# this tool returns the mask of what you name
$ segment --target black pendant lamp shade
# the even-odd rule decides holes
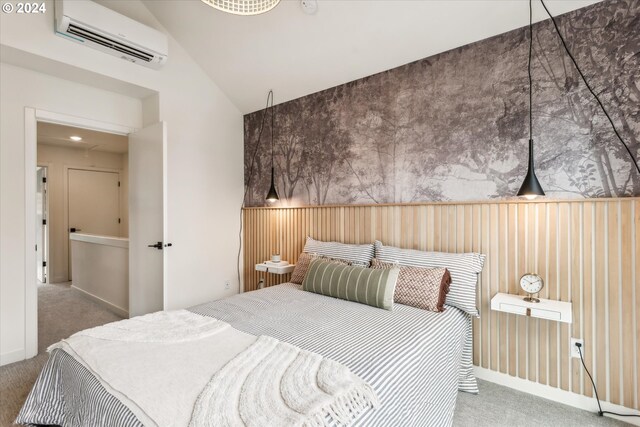
[[[517,195],[522,196],[528,199],[533,199],[538,196],[544,196],[545,194],[535,174],[534,165],[533,145],[533,141],[531,138],[529,141],[529,159],[528,170],[525,178],[523,182]]]
[[[274,162],[274,140],[273,136],[274,128],[274,116],[273,97],[273,93],[274,92],[270,91],[271,99],[271,178],[270,187],[268,193],[266,197],[266,202],[273,203],[279,200],[279,197],[275,185]]]
[[[270,188],[266,197],[266,201],[271,203],[275,202],[279,200],[279,197],[275,186],[274,171],[274,167],[272,167],[271,170],[271,183]]]
[[[532,0],[529,0],[529,49],[528,68],[529,90],[529,149],[528,156],[529,154],[528,171],[517,195],[522,196],[530,200],[534,199],[539,196],[544,196],[545,194],[535,174],[534,165],[533,140],[532,135],[532,81],[531,64],[533,39],[532,12]]]

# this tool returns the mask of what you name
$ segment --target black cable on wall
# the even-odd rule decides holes
[[[566,52],[576,69],[585,85],[597,102],[600,108],[608,120],[615,134],[628,153],[639,174],[640,174],[640,167],[637,160],[631,151],[628,145],[623,139],[610,116],[606,110],[605,107],[595,92],[589,84],[587,80],[574,57],[570,51],[565,40],[560,31],[555,19],[550,12],[545,4],[544,0],[540,0],[541,3],[547,14],[550,18]]]
[[[271,102],[271,108],[273,108],[273,92],[271,89],[268,94],[265,108],[262,117],[255,149],[252,155],[247,183],[245,185],[240,211],[239,245],[237,257],[237,273],[239,288],[239,292],[243,291],[240,287],[242,283],[241,279],[240,262],[242,251],[242,241],[243,219],[242,211],[246,202],[246,197],[250,188],[256,157],[259,150],[267,112]],[[272,136],[273,134],[273,113],[272,115]],[[272,146],[273,144],[273,135],[272,137]],[[272,160],[273,162],[273,155]]]

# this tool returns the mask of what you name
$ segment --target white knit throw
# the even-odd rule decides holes
[[[214,426],[218,427],[229,426],[267,427],[272,426],[345,426],[356,420],[363,412],[380,404],[372,388],[342,364],[269,337],[261,335],[255,343],[238,355],[213,376],[196,401],[190,424],[194,427]]]
[[[71,337],[78,337],[83,336],[105,340],[136,342],[173,343],[197,340],[209,337],[218,333],[222,330],[231,327],[228,323],[220,321],[214,318],[197,315],[186,310],[178,310],[174,311],[161,311],[115,322],[81,331]]]

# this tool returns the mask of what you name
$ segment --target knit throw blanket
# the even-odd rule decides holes
[[[131,410],[145,426],[189,426],[194,427],[217,426],[284,426],[347,426],[371,408],[377,407],[379,402],[372,388],[342,364],[266,336],[257,337],[237,330],[227,323],[183,310],[155,313],[105,325],[80,332],[50,348],[60,348],[71,354],[90,371],[101,384]]]
[[[261,336],[254,344],[227,364],[224,368],[214,375],[197,400],[190,425],[194,427],[209,426],[309,426],[348,425],[369,408],[378,406],[378,400],[373,389],[342,364],[269,337]]]

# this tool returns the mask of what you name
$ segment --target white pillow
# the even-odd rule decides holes
[[[303,252],[319,255],[335,259],[350,261],[353,265],[369,267],[374,255],[374,244],[357,245],[353,244],[347,244],[336,242],[324,242],[308,237]]]
[[[428,268],[444,267],[449,270],[451,277],[451,283],[445,304],[457,307],[474,316],[478,315],[476,304],[476,294],[478,275],[482,270],[486,256],[478,253],[458,253],[430,252],[400,248],[389,246],[385,246],[379,241],[375,241],[375,257],[383,262],[396,263],[401,265]]]

